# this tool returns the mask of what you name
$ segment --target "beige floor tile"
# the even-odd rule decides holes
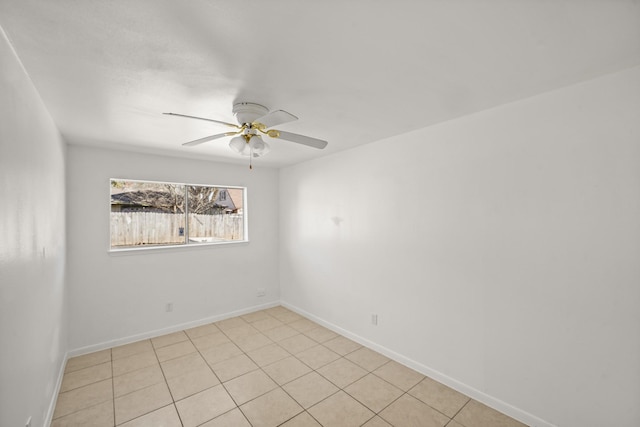
[[[173,344],[169,345],[156,349],[156,353],[159,361],[162,362],[169,360],[192,353],[197,351],[194,345],[189,341],[183,341]]]
[[[174,404],[171,404],[125,423],[118,427],[183,427]]]
[[[214,324],[206,324],[200,326],[188,329],[184,331],[190,339],[192,339],[212,334],[221,332],[219,328]]]
[[[226,335],[232,340],[236,340],[240,338],[256,334],[260,332],[250,324],[246,323],[245,324],[234,328],[230,328],[223,331],[225,335]]]
[[[249,323],[251,323],[268,318],[273,318],[266,311],[262,310],[260,311],[259,311],[240,316],[242,319]]]
[[[161,367],[167,379],[185,374],[192,371],[200,369],[208,368],[208,365],[202,356],[198,353],[192,353],[187,355],[161,363]]]
[[[218,385],[175,403],[184,427],[194,427],[213,419],[237,407],[222,385]]]
[[[381,354],[374,351],[365,347],[361,348],[350,353],[345,356],[345,357],[368,371],[373,371],[386,363],[391,360]]]
[[[281,340],[277,343],[291,354],[296,354],[317,345],[317,343],[304,335],[300,334]]]
[[[343,356],[352,352],[362,347],[362,346],[353,341],[341,336],[337,337],[322,343],[327,347],[333,351]]]
[[[376,416],[363,425],[362,427],[394,427],[382,419],[380,417]]]
[[[215,323],[216,326],[223,331],[233,328],[245,325],[249,323],[240,317],[234,317],[232,318],[226,319]]]
[[[374,416],[375,414],[351,397],[342,391],[339,392],[322,401],[308,410],[309,413],[324,426],[359,427]]]
[[[369,374],[345,388],[346,392],[377,414],[379,412],[394,401],[401,396],[404,392],[396,387],[374,375]]]
[[[245,404],[240,407],[242,411],[253,427],[274,427],[279,425],[299,414],[303,409],[289,396],[281,389],[281,388],[277,388]]]
[[[259,368],[256,364],[244,354],[222,361],[211,366],[214,372],[221,381],[224,382]]]
[[[242,350],[233,343],[229,341],[229,342],[224,343],[201,351],[202,357],[206,360],[209,365],[213,365],[220,362],[242,354]]]
[[[93,366],[67,373],[63,377],[60,392],[64,392],[110,378],[112,375],[112,371],[111,362],[107,362]]]
[[[367,375],[367,371],[353,363],[343,358],[341,358],[324,366],[316,371],[340,388],[343,388],[363,377]]]
[[[113,375],[118,376],[139,369],[153,365],[158,364],[158,361],[155,352],[151,351],[137,354],[113,361],[112,363],[113,367]]]
[[[188,340],[188,336],[182,331],[172,333],[168,334],[157,337],[151,339],[152,344],[155,349],[158,349],[169,345]]]
[[[111,361],[111,349],[104,350],[88,354],[71,358],[67,362],[65,368],[65,373],[72,372],[81,369]]]
[[[469,401],[468,397],[426,376],[425,378],[408,392],[408,393],[437,410],[450,417],[452,417],[459,412],[462,407]]]
[[[425,378],[425,376],[409,368],[394,361],[391,361],[372,372],[378,376],[396,386],[404,391],[407,391],[413,387]]]
[[[292,311],[285,307],[280,305],[273,307],[263,310],[267,313],[271,315],[286,313],[292,313]]]
[[[255,334],[239,338],[234,341],[237,346],[241,348],[244,352],[248,352],[265,346],[273,343],[274,342],[261,333],[257,333],[259,334]]]
[[[119,359],[141,353],[154,350],[150,340],[143,340],[124,345],[117,347],[112,348],[112,356],[113,360]]]
[[[224,386],[229,394],[232,396],[237,405],[241,405],[272,390],[278,386],[270,377],[261,370],[255,370],[224,383]]]
[[[395,427],[443,427],[449,422],[449,418],[420,401],[409,395],[405,394],[379,413],[379,416]]]
[[[190,371],[185,374],[166,379],[175,402],[176,401],[181,400],[187,397],[212,387],[221,383],[208,366],[199,369]]]
[[[115,425],[114,421],[113,400],[109,400],[104,402],[81,410],[53,420],[50,427],[112,427]]]
[[[284,385],[283,389],[303,407],[306,409],[335,393],[340,390],[336,386],[317,373],[311,372]]]
[[[281,326],[284,326],[284,323],[272,317],[267,317],[256,321],[252,323],[252,326],[262,332]]]
[[[224,414],[219,416],[212,420],[206,423],[201,425],[200,427],[251,427],[251,426],[243,414],[240,410],[236,408]]]
[[[282,340],[299,334],[298,331],[286,325],[284,325],[263,332],[265,335],[272,340],[277,342]]]
[[[467,427],[526,427],[525,425],[481,403],[471,399],[455,417],[453,420]]]
[[[302,332],[309,331],[313,329],[318,328],[320,325],[310,320],[303,318],[289,323],[288,326],[292,327],[292,328],[297,330],[302,333]]]
[[[78,411],[113,399],[113,393],[112,380],[108,379],[69,391],[60,394],[59,393],[53,418],[58,418]]]
[[[231,342],[229,338],[225,334],[221,332],[214,332],[214,333],[190,339],[198,350],[202,351],[207,349],[213,347],[226,343]]]
[[[452,420],[445,426],[448,427],[466,427],[461,424],[460,424],[454,420]]]
[[[291,312],[284,312],[280,313],[271,313],[271,315],[280,321],[286,324],[294,322],[303,319],[303,317],[295,313]]]
[[[307,412],[303,412],[285,423],[280,426],[282,427],[323,427]]]
[[[247,354],[257,365],[262,367],[273,363],[277,361],[285,358],[291,356],[288,352],[278,345],[274,343],[249,352]]]
[[[163,382],[133,392],[115,399],[115,412],[116,424],[118,425],[151,412],[164,406],[170,405],[173,401],[169,392],[167,385]]]
[[[321,345],[317,345],[301,352],[296,355],[297,358],[310,367],[315,370],[336,360],[340,358],[341,356],[325,347]]]
[[[311,371],[311,369],[294,357],[289,357],[264,367],[263,370],[275,381],[281,385],[285,384]]]
[[[114,390],[114,396],[119,397],[124,395],[165,381],[162,371],[159,365],[151,365],[151,366],[133,371],[113,378]]]
[[[304,334],[318,343],[322,343],[334,338],[338,336],[335,332],[323,327],[319,327],[304,332]]]

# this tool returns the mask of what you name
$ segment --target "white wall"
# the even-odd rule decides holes
[[[640,68],[636,68],[282,170],[280,174],[281,300],[403,357],[413,365],[527,422],[563,426],[640,426]],[[379,326],[370,325],[371,313],[379,314]]]
[[[278,172],[274,169],[232,165],[70,145],[68,149],[68,244],[70,347],[75,353],[113,345],[186,324],[279,300],[278,251]],[[109,254],[109,205],[110,178],[121,178],[203,184],[246,186],[248,195],[249,243],[131,252],[124,254]],[[266,297],[257,298],[257,288],[266,289]],[[173,312],[167,313],[164,306],[170,301],[174,304]]]
[[[67,333],[65,308],[65,146],[54,123],[0,28],[0,268],[0,426],[24,426],[30,415],[34,426],[45,425],[57,388],[59,375],[65,358]]]

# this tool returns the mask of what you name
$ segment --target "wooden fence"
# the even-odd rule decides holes
[[[183,214],[158,213],[150,212],[111,212],[111,247],[149,245],[184,244],[186,231]],[[189,238],[196,242],[208,242],[238,240],[243,240],[244,220],[242,215],[232,214],[207,215],[189,214]]]

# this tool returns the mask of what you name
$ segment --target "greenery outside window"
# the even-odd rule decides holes
[[[246,189],[241,187],[197,185],[121,179],[110,179],[110,248],[115,250],[133,248],[211,244],[247,241],[245,210],[245,199]]]

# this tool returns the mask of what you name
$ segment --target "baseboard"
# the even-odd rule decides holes
[[[74,357],[118,346],[175,332],[215,322],[229,318],[247,314],[256,311],[273,307],[280,305],[280,301],[271,301],[273,302],[258,305],[193,321],[188,322],[142,333],[118,339],[108,341],[83,347],[68,351],[68,357]]]
[[[478,401],[527,425],[533,427],[556,427],[556,426],[533,415],[465,384],[440,372],[413,360],[398,353],[342,328],[293,305],[284,301],[280,301],[281,305],[291,310],[320,324],[325,327],[358,343],[382,354],[389,358],[410,368]]]
[[[69,357],[69,353],[67,351],[64,356],[58,373],[58,377],[54,388],[54,392],[52,397],[50,403],[44,422],[44,426],[50,426],[52,422],[54,413],[56,407],[58,395],[61,387],[65,369],[67,361]]]

